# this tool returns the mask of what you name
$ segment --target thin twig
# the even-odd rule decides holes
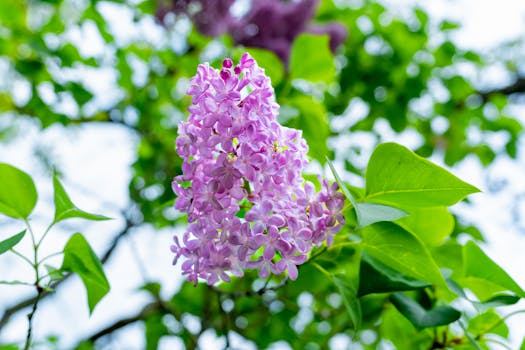
[[[24,349],[26,350],[30,349],[33,324],[33,318],[37,310],[38,306],[43,290],[39,285],[40,277],[39,271],[38,250],[38,243],[36,243],[36,239],[31,226],[28,220],[26,218],[25,223],[30,233],[33,245],[33,264],[32,264],[35,274],[35,279],[34,286],[37,292],[37,295],[35,299],[32,307],[32,311],[28,315],[28,327],[25,346]]]
[[[481,333],[476,336],[476,340],[480,338],[484,335],[490,332],[503,323],[509,318],[513,316],[521,313],[525,313],[525,309],[521,309],[512,312],[501,318],[497,321],[487,328]]]
[[[146,305],[139,313],[133,316],[129,317],[119,320],[112,324],[100,330],[87,338],[90,342],[94,342],[100,338],[112,333],[117,330],[127,326],[138,321],[142,320],[147,317],[161,310],[162,308],[159,302],[156,301]]]
[[[13,315],[30,306],[34,305],[37,297],[29,297],[7,308],[0,319],[0,335],[2,330],[8,323]],[[126,217],[126,223],[124,228],[117,234],[104,254],[102,255],[101,260],[102,264],[106,263],[112,255],[122,238],[126,236],[130,230],[138,224],[134,223]],[[68,274],[62,279],[57,281],[50,286],[51,289],[55,289],[65,281],[72,275]],[[45,298],[51,293],[44,290],[40,296],[40,300]]]
[[[32,310],[31,311],[28,315],[28,328],[25,346],[23,350],[27,350],[30,349],[33,324],[33,318],[37,310],[38,306],[38,304],[44,292],[44,291],[41,287],[36,284],[37,291],[37,295],[33,304]]]
[[[54,257],[55,256],[63,254],[63,253],[61,250],[60,252],[56,252],[46,256],[47,257],[42,258],[39,262],[39,264],[43,264],[42,263],[50,258]]]
[[[159,298],[158,297],[155,301],[148,304],[139,311],[136,315],[124,318],[115,322],[91,335],[85,338],[85,340],[81,342],[88,341],[92,343],[118,330],[136,322],[139,322],[144,320],[155,313],[165,313],[173,315],[177,320],[181,320],[182,314],[167,302]],[[194,335],[186,330],[186,334],[191,343],[189,348],[196,349],[198,342],[198,335]]]
[[[9,251],[25,261],[26,262],[32,267],[33,267],[33,262],[32,262],[26,257],[22,254],[14,249],[15,248],[11,248]]]
[[[491,96],[499,94],[504,95],[521,94],[525,93],[525,77],[518,76],[512,84],[502,87],[480,92],[480,95],[484,101],[487,101]]]
[[[7,285],[20,285],[31,286],[31,287],[35,285],[32,283],[15,280],[12,281],[0,281],[0,284]]]

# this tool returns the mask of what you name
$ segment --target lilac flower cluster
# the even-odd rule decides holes
[[[310,22],[314,16],[318,0],[307,0],[291,1],[275,0],[253,1],[245,16],[237,17],[231,14],[230,9],[235,0],[166,0],[161,2],[156,16],[161,20],[170,12],[187,14],[201,33],[213,37],[227,33],[231,34],[236,44],[241,45],[268,49],[276,53],[284,63],[288,61],[291,46],[296,36],[303,32],[318,34],[328,34],[330,38],[330,46],[333,52],[347,38],[347,28],[340,22],[330,22],[322,24],[311,24]]]
[[[306,156],[308,148],[300,130],[284,127],[277,122],[278,107],[270,80],[249,54],[244,54],[238,66],[226,58],[220,71],[205,64],[199,65],[197,73],[192,79],[188,94],[192,96],[192,104],[189,108],[190,115],[187,122],[180,122],[176,146],[177,153],[183,158],[183,174],[174,178],[173,189],[177,196],[175,207],[188,215],[188,226],[181,243],[175,236],[175,243],[171,248],[175,255],[174,264],[183,256],[182,271],[195,284],[200,277],[212,285],[220,279],[230,281],[229,273],[241,277],[244,269],[257,269],[261,278],[287,271],[290,279],[296,279],[298,274],[297,266],[305,262],[309,251],[325,241],[330,245],[334,235],[345,221],[341,212],[344,200],[336,183],[331,185],[323,179],[321,191],[317,193],[312,183],[303,181],[302,170],[308,164]]]

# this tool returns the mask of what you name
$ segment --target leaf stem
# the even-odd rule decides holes
[[[11,252],[22,259],[26,262],[32,267],[34,267],[34,265],[32,261],[31,261],[25,256],[19,252],[17,251],[13,248],[12,247],[9,251]]]
[[[53,226],[54,226],[55,222],[52,222],[47,228],[42,236],[38,241],[36,245],[36,249],[38,249],[42,243],[44,239],[50,231]]]
[[[30,234],[32,242],[34,249],[36,249],[37,245],[34,233],[28,219],[24,219],[24,222],[26,225]]]
[[[517,314],[524,313],[525,313],[525,309],[520,309],[522,310],[517,310],[513,312],[512,312],[505,316],[501,318],[496,322],[488,328],[482,333],[478,334],[477,337],[478,338],[488,333],[503,323],[509,318]]]
[[[478,350],[483,350],[476,340],[469,334],[466,327],[461,320],[458,320],[458,323],[463,330],[470,343]]]
[[[31,342],[32,330],[32,321],[35,314],[37,310],[38,304],[39,301],[42,295],[44,290],[39,286],[35,283],[37,290],[37,296],[32,308],[31,312],[27,315],[29,324],[27,334],[24,350],[29,350]]]
[[[11,281],[0,281],[0,284],[7,285],[19,285],[34,286],[34,284],[32,283],[26,282],[15,280]]]
[[[38,248],[41,240],[37,244],[35,237],[35,235],[30,224],[29,220],[25,219],[25,223],[30,233],[33,245],[33,260],[32,265],[35,272],[35,281],[33,285],[36,289],[37,295],[33,304],[31,312],[28,315],[28,328],[25,346],[23,350],[28,350],[31,345],[31,340],[33,324],[33,318],[36,312],[38,307],[38,303],[43,294],[44,290],[39,284],[40,280],[39,268],[38,253]],[[49,229],[46,230],[46,234]]]
[[[486,342],[490,342],[496,344],[497,344],[509,350],[514,350],[510,346],[503,342],[492,338],[488,338],[486,337],[484,338]]]
[[[315,267],[321,272],[331,279],[332,279],[332,274],[328,272],[328,271],[318,264],[314,262],[312,262],[312,265]]]
[[[44,261],[49,259],[55,256],[57,256],[63,254],[63,251],[59,251],[61,252],[57,252],[50,254],[43,258],[39,261],[39,265],[43,263]]]

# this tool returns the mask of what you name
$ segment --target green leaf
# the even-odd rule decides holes
[[[64,278],[64,272],[60,269],[58,269],[50,265],[45,264],[44,267],[45,267],[47,272],[50,279],[50,281],[60,280]]]
[[[467,329],[470,333],[476,336],[481,335],[488,334],[486,333],[496,334],[505,338],[509,335],[509,330],[505,323],[497,313],[493,310],[490,310],[473,318],[469,321]]]
[[[334,59],[329,47],[329,35],[300,34],[296,38],[293,43],[291,50],[290,61],[290,75],[292,79],[304,79],[313,82],[332,82],[335,77],[336,69]]]
[[[462,287],[458,283],[451,279],[446,279],[447,283],[449,287],[449,289],[459,296],[467,300],[472,303],[479,312],[484,312],[490,309],[497,307],[503,306],[514,305],[522,299],[519,296],[503,294],[495,295],[489,298],[482,302],[470,299],[466,294]],[[488,289],[490,288],[483,288],[485,285],[481,285],[484,290]],[[473,288],[475,292],[478,288]]]
[[[370,225],[374,223],[386,221],[394,221],[402,218],[408,215],[406,212],[400,209],[380,204],[372,203],[358,203],[357,207],[360,214],[359,227],[364,227]]]
[[[98,221],[105,220],[109,220],[110,218],[100,215],[88,213],[76,207],[72,202],[61,183],[59,181],[56,172],[53,178],[54,189],[54,193],[55,211],[54,223],[70,218],[82,218],[90,220]]]
[[[453,232],[454,226],[454,217],[450,213],[446,207],[430,207],[426,208],[412,208],[409,210],[409,215],[396,222],[401,226],[418,237],[421,241],[430,246],[436,246],[440,244]]]
[[[525,292],[503,269],[486,255],[477,244],[472,241],[468,241],[463,250],[464,258],[464,262],[465,276],[483,279],[499,286],[514,293],[519,296],[525,299]]]
[[[32,179],[28,174],[8,164],[0,163],[0,213],[4,214],[13,218],[20,219],[27,219],[31,213],[35,206],[38,198],[36,188]]]
[[[358,226],[361,220],[361,215],[359,211],[359,208],[355,199],[342,180],[335,169],[331,161],[327,158],[327,162],[334,177],[341,190],[345,196],[351,203],[355,209],[356,217],[358,224]]]
[[[381,221],[393,221],[401,218],[407,215],[403,210],[396,208],[384,205],[373,203],[357,203],[355,199],[339,176],[332,162],[327,158],[328,165],[339,187],[345,196],[352,204],[356,213],[358,229]]]
[[[11,280],[13,281],[0,281],[0,285],[19,285],[34,286],[34,284],[26,282],[15,280]]]
[[[5,345],[0,345],[0,350],[18,350],[21,348],[15,344],[3,344]]]
[[[170,333],[163,321],[164,314],[156,313],[145,318],[144,322],[145,326],[145,334],[144,334],[146,346],[145,345],[145,350],[157,350],[159,347],[159,343],[161,338],[166,335],[169,335]]]
[[[457,22],[454,22],[445,20],[440,23],[439,28],[442,31],[446,31],[455,30],[461,27],[461,24]]]
[[[430,349],[434,339],[430,332],[419,332],[407,318],[402,315],[393,305],[387,304],[384,307],[384,311],[381,316],[381,321],[379,325],[380,333],[382,338],[390,340],[394,344],[396,349]]]
[[[485,310],[491,308],[502,306],[506,306],[513,305],[520,301],[521,298],[517,296],[513,295],[496,295],[486,300],[482,303],[480,303],[483,307]]]
[[[449,324],[456,321],[461,317],[461,313],[457,310],[449,306],[439,306],[430,310],[425,309],[414,300],[407,296],[401,293],[394,293],[390,296],[390,300],[395,307],[419,330],[430,327],[435,327]]]
[[[464,288],[469,290],[474,293],[481,302],[488,301],[496,295],[500,295],[508,290],[507,289],[495,283],[484,278],[481,278],[469,276],[470,277],[463,277],[457,278],[457,282]]]
[[[383,223],[377,223],[367,227],[362,230],[363,238],[361,244],[368,255],[393,269],[413,278],[446,287],[446,283],[443,278],[438,267],[422,243],[414,236],[402,228],[392,223],[385,222]]]
[[[432,285],[427,282],[414,279],[403,274],[395,270],[375,259],[363,252],[360,267],[359,277],[360,276],[358,296],[361,296],[373,293],[381,293],[419,289]]]
[[[445,269],[449,271],[452,275],[446,277],[457,278],[463,276],[463,256],[462,252],[463,248],[456,240],[450,239],[443,244],[439,246],[430,248],[431,254],[434,260],[441,269]]]
[[[467,195],[479,191],[476,187],[464,182],[444,169],[419,156],[402,146],[394,143],[385,143],[377,146],[370,159],[366,174],[366,196],[364,200],[409,207],[424,207],[447,206],[454,204],[462,199]]]
[[[359,329],[361,327],[362,317],[361,305],[357,296],[357,290],[344,275],[338,275],[332,274],[331,277],[339,292],[342,298],[344,306],[346,308],[352,322],[355,330]]]
[[[64,258],[61,269],[67,271],[75,272],[79,275],[83,282],[87,292],[89,310],[91,314],[97,304],[110,290],[110,285],[105,275],[100,261],[82,234],[76,233],[68,241],[64,249]]]
[[[27,230],[23,230],[23,231],[2,241],[0,241],[0,255],[8,251],[21,241],[24,236]]]
[[[312,157],[316,159],[323,165],[329,152],[326,141],[330,134],[330,129],[327,117],[327,113],[323,104],[316,101],[310,96],[304,95],[299,95],[287,101],[291,107],[295,108],[299,111],[299,115],[295,118],[290,119],[286,124],[289,127],[301,129],[309,147],[308,154]]]
[[[139,288],[139,290],[143,290],[149,292],[152,296],[157,298],[160,297],[161,287],[160,283],[156,282],[148,282]]]

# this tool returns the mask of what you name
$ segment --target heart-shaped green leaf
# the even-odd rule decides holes
[[[35,206],[38,198],[36,188],[32,179],[28,174],[8,164],[0,163],[0,213],[18,219],[27,219],[31,213]]]
[[[461,180],[446,170],[415,154],[406,148],[395,143],[385,143],[378,146],[373,153],[368,164],[366,175],[366,193],[365,200],[405,207],[424,207],[447,206],[454,204],[469,194],[479,192],[477,188]]]
[[[394,223],[383,222],[371,225],[362,229],[362,235],[363,239],[361,244],[365,252],[370,256],[393,269],[413,278],[419,280],[439,285],[446,287],[446,284],[437,265],[423,244],[413,235]]]
[[[453,231],[454,227],[454,217],[450,213],[446,207],[429,207],[427,208],[412,208],[408,209],[409,215],[398,220],[397,223],[408,231],[415,235],[424,243],[429,246],[436,246],[443,242]]]
[[[93,214],[84,211],[76,207],[72,202],[58,178],[55,173],[53,178],[54,190],[55,214],[54,223],[70,218],[81,218],[89,220],[99,221],[104,220],[109,220],[110,218],[101,215]]]
[[[100,261],[82,234],[76,233],[68,241],[64,249],[64,259],[60,270],[76,272],[79,275],[83,282],[87,292],[89,309],[91,314],[97,303],[110,291],[110,286],[102,267]]]
[[[521,298],[525,298],[525,291],[497,264],[487,256],[475,242],[470,241],[465,244],[463,251],[464,267],[464,275],[468,278],[481,279],[493,285],[501,287],[501,289],[511,291]],[[478,297],[483,298],[478,295]]]

